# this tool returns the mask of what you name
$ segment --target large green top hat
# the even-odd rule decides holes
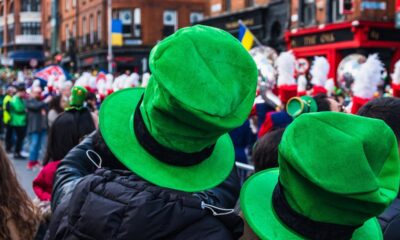
[[[108,147],[125,166],[146,180],[160,186],[188,192],[200,191],[211,188],[219,184],[229,175],[234,163],[234,150],[228,132],[242,124],[250,112],[255,96],[257,77],[257,67],[249,54],[233,36],[226,32],[215,28],[198,25],[193,27],[184,28],[162,41],[151,50],[149,63],[152,74],[146,89],[130,89],[117,92],[109,96],[104,102],[100,110],[100,130]]]
[[[381,213],[395,198],[399,189],[400,175],[400,163],[396,138],[393,132],[383,121],[342,113],[326,112],[302,114],[286,129],[279,147],[279,160],[280,170],[267,170],[253,175],[243,186],[240,199],[244,217],[254,232],[263,239],[369,239],[373,240],[382,239],[381,229],[375,217]]]

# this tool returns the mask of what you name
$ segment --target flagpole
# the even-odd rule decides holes
[[[246,30],[249,30],[250,34],[253,36],[254,40],[258,46],[261,46],[259,47],[263,46],[259,40],[257,38],[250,30],[243,22],[240,18],[238,21],[240,26],[241,25],[244,26]]]
[[[112,61],[113,61],[112,42],[112,0],[108,0],[107,8],[108,22],[108,54],[107,58],[108,62],[108,71],[111,75],[113,72]]]

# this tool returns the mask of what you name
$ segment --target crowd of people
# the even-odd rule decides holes
[[[282,52],[276,62],[277,79],[265,79],[253,58],[233,36],[222,30],[199,25],[182,29],[159,43],[150,53],[151,74],[138,75],[127,72],[114,79],[113,75],[84,73],[73,82],[54,78],[44,86],[38,82],[8,87],[2,105],[5,134],[5,151],[0,146],[0,239],[252,239],[400,239],[400,157],[400,99],[396,90],[400,80],[400,63],[396,67],[391,87],[387,92],[379,92],[381,81],[382,64],[377,55],[368,56],[350,89],[334,90],[328,79],[329,63],[322,57],[316,58],[310,71],[310,78],[295,73],[295,56],[290,52]],[[14,153],[15,161],[23,160],[24,137],[28,133],[29,154],[27,168],[40,170],[32,185],[37,199],[30,199],[17,180],[12,164],[6,153]],[[236,167],[235,162],[254,166],[254,172]]]

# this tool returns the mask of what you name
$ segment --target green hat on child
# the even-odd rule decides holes
[[[279,147],[279,160],[280,170],[267,170],[256,174],[247,180],[242,189],[240,198],[242,211],[245,219],[254,232],[262,239],[382,239],[381,229],[376,218],[396,197],[399,189],[400,175],[400,164],[397,141],[393,132],[383,121],[379,120],[341,113],[327,112],[320,112],[301,115],[286,129]]]
[[[85,101],[86,100],[87,92],[86,88],[81,86],[74,86],[71,91],[71,95],[69,105],[70,103],[70,107],[66,110],[75,109],[79,110],[82,108]]]
[[[226,179],[234,166],[234,147],[227,132],[242,125],[249,115],[254,100],[257,81],[257,68],[252,58],[237,39],[225,31],[201,25],[190,27],[181,29],[155,46],[150,53],[149,63],[152,74],[146,89],[130,89],[119,91],[109,96],[103,103],[100,110],[100,131],[107,145],[116,157],[129,169],[146,180],[159,186],[189,192],[199,191],[212,188]]]

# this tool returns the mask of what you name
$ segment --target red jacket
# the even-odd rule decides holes
[[[53,185],[54,176],[60,161],[49,162],[45,167],[44,165],[43,169],[39,172],[38,176],[34,179],[33,184],[33,189],[38,198],[42,201],[49,201],[51,200],[51,196]]]

